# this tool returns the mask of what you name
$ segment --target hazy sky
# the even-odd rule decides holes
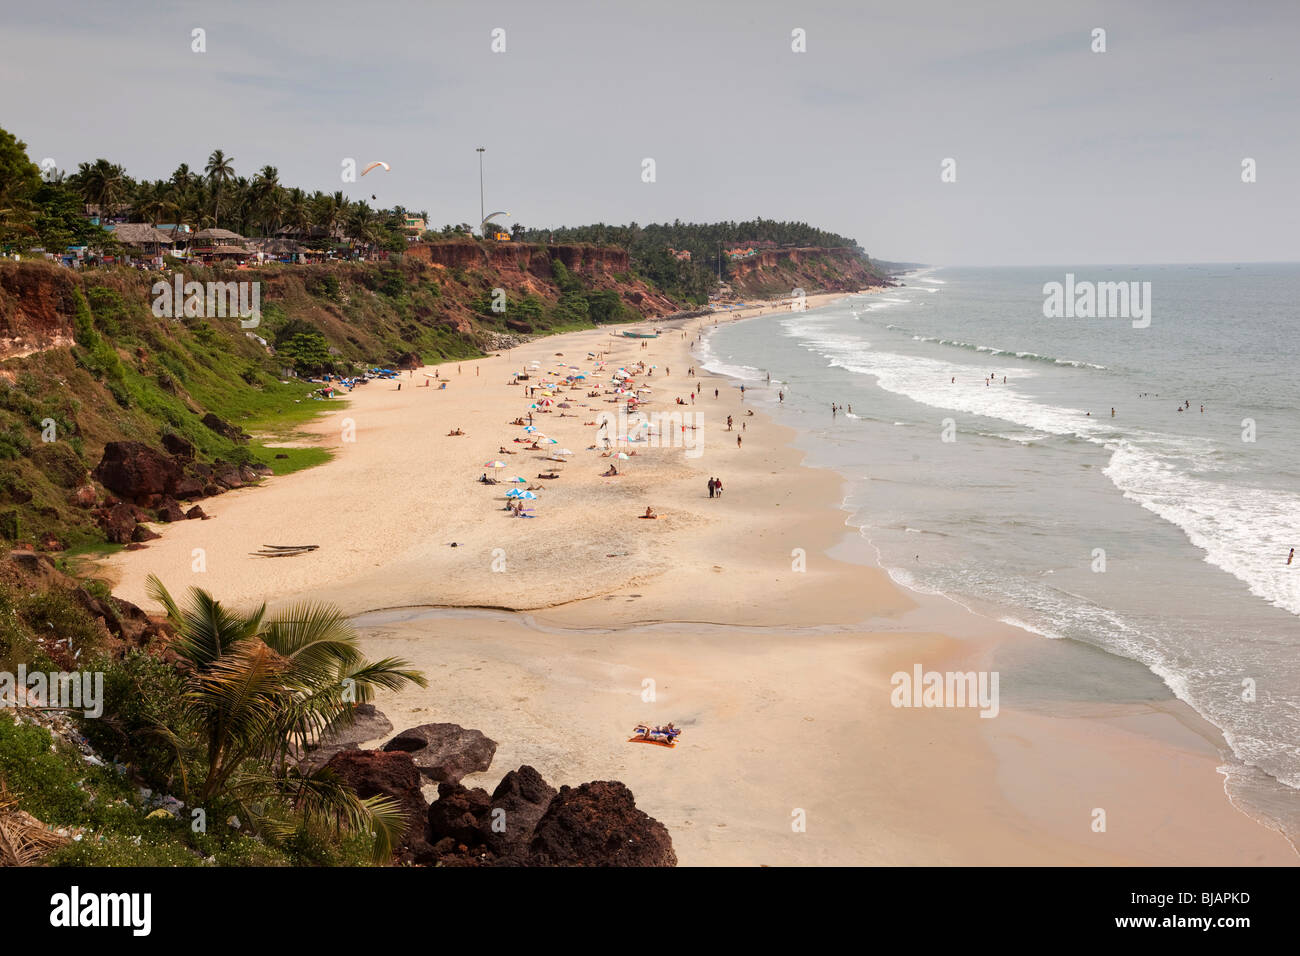
[[[191,0],[36,3],[6,1],[0,25],[0,84],[6,93],[0,124],[26,142],[33,160],[51,157],[65,170],[103,155],[141,178],[164,178],[182,161],[200,170],[212,148],[224,148],[241,176],[275,165],[284,183],[428,210],[435,224],[479,219],[477,146],[484,145],[488,211],[504,209],[529,226],[750,218],[800,219],[857,238],[872,255],[940,264],[1001,264],[1297,260],[1300,251],[1300,2],[893,2],[530,0],[522,2]],[[391,163],[350,186],[339,181],[343,157]],[[941,161],[956,159],[957,182],[940,182]],[[1245,157],[1257,160],[1257,183],[1240,181]],[[1105,28],[1107,53],[1091,53],[1093,29]],[[807,53],[791,52],[791,31],[806,30]],[[190,52],[194,28],[206,30],[206,53]],[[506,52],[491,52],[493,28],[505,29]],[[655,159],[657,182],[641,182],[645,157]]]

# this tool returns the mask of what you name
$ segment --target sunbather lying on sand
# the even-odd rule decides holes
[[[599,476],[604,477],[618,476],[618,472],[615,466],[611,463],[608,469]]]
[[[448,437],[455,436],[461,436],[466,435],[464,431],[458,428],[448,431]]]

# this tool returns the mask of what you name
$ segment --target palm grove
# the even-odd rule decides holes
[[[98,251],[112,251],[112,235],[85,217],[86,210],[129,221],[187,226],[194,230],[220,226],[246,236],[270,236],[291,229],[306,244],[329,244],[339,235],[360,249],[405,249],[405,208],[374,210],[364,201],[351,201],[341,192],[307,191],[282,185],[276,167],[265,165],[252,177],[237,175],[233,159],[220,149],[213,150],[200,171],[182,162],[167,180],[135,180],[119,165],[102,158],[80,164],[73,174],[39,167],[28,157],[25,144],[0,128],[0,248],[9,251],[37,248],[52,252],[83,245]]]

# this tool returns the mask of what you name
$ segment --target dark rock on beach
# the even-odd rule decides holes
[[[409,753],[422,774],[433,781],[457,783],[467,774],[486,771],[490,766],[498,745],[480,731],[466,729],[452,723],[432,723],[404,730],[385,745],[384,750],[388,752],[400,751]]]
[[[483,788],[466,789],[462,784],[444,783],[438,785],[438,799],[430,805],[428,816],[430,839],[436,843],[448,838],[467,847],[476,847],[486,843],[484,831],[490,829],[491,817],[491,798]]]
[[[160,521],[168,523],[185,520],[185,514],[178,502],[171,498],[167,498],[157,507],[157,514]]]
[[[600,781],[554,790],[533,767],[524,766],[506,775],[490,797],[482,788],[467,789],[461,784],[445,783],[438,786],[438,799],[429,806],[428,834],[438,866],[676,866],[676,858],[666,826],[636,808],[632,793],[620,782]]]
[[[529,849],[530,865],[575,866],[675,866],[677,861],[666,826],[636,808],[632,792],[622,783],[615,781],[594,781],[574,788],[563,786],[536,825]]]
[[[150,495],[167,493],[183,476],[183,469],[178,462],[143,443],[134,441],[122,441],[107,443],[100,462],[93,471],[93,477],[111,491],[125,499],[135,499]]]
[[[546,782],[537,770],[525,764],[517,770],[507,773],[492,794],[489,815],[482,837],[484,843],[499,856],[515,856],[525,852],[537,824],[557,794],[557,790]],[[502,821],[505,828],[496,833],[492,827],[491,810],[503,810]]]
[[[421,775],[408,753],[364,750],[343,750],[332,756],[326,766],[363,799],[378,796],[388,797],[400,806],[409,824],[398,845],[397,859],[401,862],[432,861],[433,849],[428,840],[427,831],[428,806],[421,793]]]
[[[102,509],[97,513],[98,523],[109,541],[116,544],[126,544],[133,541],[135,529],[139,526],[139,518],[141,514],[135,506],[124,502],[120,502],[110,507]]]

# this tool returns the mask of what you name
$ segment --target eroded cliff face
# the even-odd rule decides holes
[[[19,268],[0,269],[0,361],[27,356],[46,349],[70,347],[74,340],[72,320],[75,310],[73,304],[73,278],[65,269],[45,263],[34,262]]]
[[[846,248],[790,248],[763,250],[751,257],[733,261],[728,264],[731,285],[738,295],[753,297],[768,297],[788,295],[797,287],[810,294],[818,292],[850,292],[869,287],[887,284],[887,280],[857,250]]]
[[[584,245],[543,245],[519,243],[487,243],[454,241],[415,243],[409,247],[405,257],[440,270],[462,270],[472,277],[506,289],[508,293],[530,294],[553,302],[560,297],[560,291],[555,282],[555,263],[560,263],[571,273],[587,281],[594,290],[617,292],[625,304],[647,319],[677,313],[682,307],[631,274],[627,249]],[[452,310],[454,319],[464,319]]]
[[[628,251],[619,248],[576,245],[536,245],[520,243],[483,243],[468,241],[413,243],[406,253],[408,257],[450,268],[504,269],[527,272],[548,280],[552,277],[552,262],[559,260],[570,271],[593,279],[629,271]]]

